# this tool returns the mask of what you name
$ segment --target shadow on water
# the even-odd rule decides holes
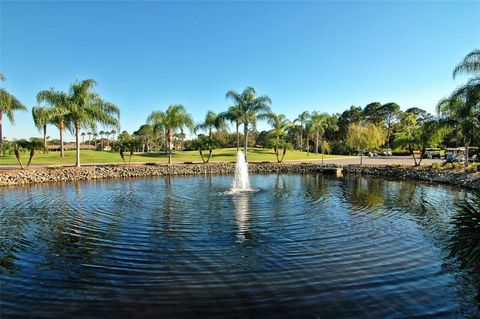
[[[459,204],[458,214],[453,219],[454,227],[449,246],[450,248],[450,256],[454,258],[460,262],[463,268],[469,270],[471,276],[475,276],[477,280],[477,304],[480,310],[480,224],[480,192],[477,192],[470,195],[463,203]]]

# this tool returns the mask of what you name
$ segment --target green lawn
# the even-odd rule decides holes
[[[75,162],[75,151],[65,151],[65,158],[60,158],[59,152],[50,152],[46,155],[38,151],[33,159],[31,165],[73,165]],[[97,164],[114,163],[123,163],[120,156],[117,152],[110,152],[87,150],[81,151],[81,164],[93,163]],[[248,155],[249,161],[267,161],[276,162],[276,157],[272,149],[249,149]],[[132,163],[137,162],[167,162],[167,156],[163,153],[154,152],[150,153],[135,153],[132,157]],[[178,151],[173,153],[172,160],[177,163],[190,162],[202,162],[198,151]],[[228,149],[222,149],[214,150],[211,161],[234,161],[236,158],[236,148],[230,148]],[[321,160],[321,155],[310,154],[307,158],[306,152],[295,151],[287,151],[284,161],[295,160],[305,161],[312,160]],[[0,165],[19,164],[13,154],[5,157],[0,157]],[[336,155],[325,155],[325,158],[341,158],[348,156]],[[28,160],[28,153],[22,155],[24,166]],[[128,154],[126,158],[128,163]]]

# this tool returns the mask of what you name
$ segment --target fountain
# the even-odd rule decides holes
[[[245,154],[241,151],[237,151],[237,158],[235,166],[235,173],[234,178],[231,189],[232,193],[251,191],[248,174],[248,165],[245,160]]]

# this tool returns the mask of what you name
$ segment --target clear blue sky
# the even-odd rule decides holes
[[[183,103],[196,121],[200,121],[208,109],[220,112],[229,106],[224,94],[231,89],[239,91],[250,85],[272,98],[274,111],[294,119],[302,110],[318,110],[331,113],[340,112],[352,105],[364,106],[371,101],[387,102],[396,101],[404,109],[415,106],[432,111],[439,99],[447,95],[466,78],[453,81],[451,74],[453,68],[470,50],[480,47],[480,2],[207,2],[1,2],[0,47],[0,71],[8,78],[2,85],[30,108],[34,105],[37,91],[53,87],[64,91],[76,79],[94,78],[98,83],[97,90],[104,98],[120,107],[122,130],[133,131],[143,124],[151,110],[163,110],[170,104]],[[4,136],[11,138],[39,136],[29,113],[16,113],[16,126],[4,122]],[[58,131],[52,126],[47,134],[58,139]]]

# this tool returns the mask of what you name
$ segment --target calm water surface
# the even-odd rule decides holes
[[[0,261],[1,317],[94,318],[201,318],[474,318],[480,315],[476,300],[479,277],[460,268],[460,264],[449,257],[448,245],[452,230],[451,219],[468,193],[446,187],[361,178],[336,178],[318,175],[251,175],[251,184],[258,192],[236,195],[226,195],[232,176],[156,178],[41,185],[0,189],[0,218],[1,234]]]

